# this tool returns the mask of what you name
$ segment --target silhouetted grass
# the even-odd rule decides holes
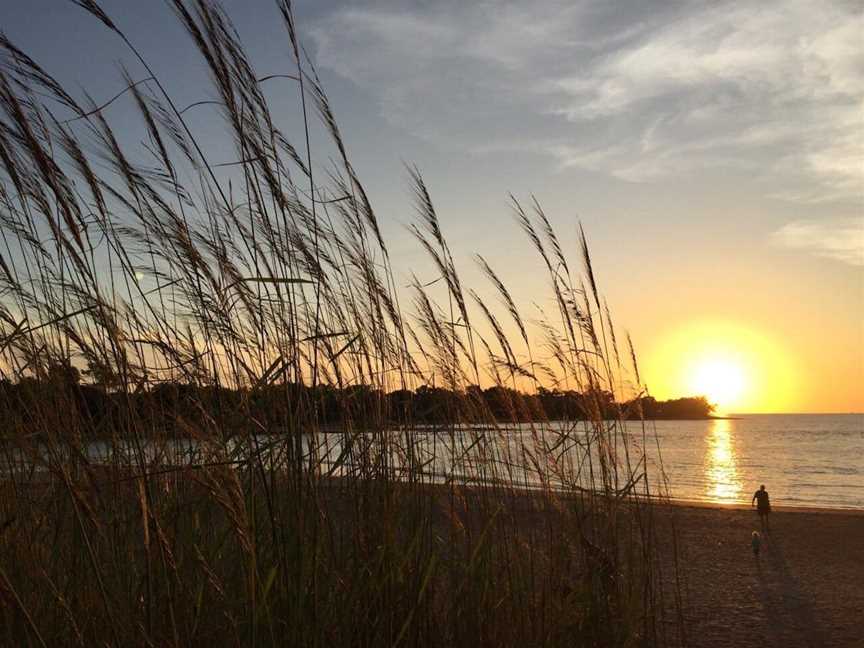
[[[418,213],[411,232],[438,272],[434,282],[413,279],[409,293],[400,292],[380,225],[348,154],[326,95],[301,46],[289,2],[279,1],[294,58],[283,75],[258,76],[225,13],[209,0],[173,1],[173,8],[209,71],[215,100],[177,107],[137,48],[92,0],[78,3],[125,43],[149,75],[141,80],[124,71],[127,88],[108,102],[78,101],[11,42],[0,37],[0,246],[0,368],[4,379],[29,384],[35,397],[10,410],[0,426],[5,471],[0,488],[0,634],[7,645],[514,645],[658,645],[672,642],[658,566],[642,427],[637,436],[602,414],[632,379],[622,364],[612,322],[599,293],[584,234],[580,238],[584,272],[574,273],[540,204],[513,203],[515,217],[541,261],[555,311],[529,320],[490,264],[477,259],[505,313],[463,282],[426,185],[416,168],[409,171]],[[588,395],[589,421],[550,421],[513,391],[504,416],[495,416],[470,387],[482,383],[511,387],[567,386]],[[442,384],[455,393],[433,430],[375,398],[352,398],[347,387],[385,391]],[[175,429],[193,440],[193,455],[181,455],[175,437],[132,397],[169,381],[195,386],[185,415],[172,415]],[[214,103],[237,159],[222,167],[207,159],[187,119]],[[276,124],[263,84],[276,82],[296,85],[302,127],[298,146]],[[119,404],[101,430],[74,401],[77,369]],[[106,110],[120,101],[138,113],[146,141],[130,150],[112,129]],[[315,392],[298,386],[338,385],[340,423],[325,430]],[[280,406],[278,423],[256,419],[251,403],[265,394]],[[331,140],[316,151],[309,145],[317,117]],[[93,433],[107,440],[96,454]]]

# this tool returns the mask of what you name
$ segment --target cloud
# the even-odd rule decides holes
[[[318,17],[311,32],[317,64],[355,83],[376,97],[384,117],[395,126],[440,145],[483,154],[498,151],[535,153],[546,156],[561,168],[583,168],[638,182],[691,175],[722,166],[743,170],[779,198],[805,202],[860,200],[864,183],[861,142],[864,125],[864,59],[861,46],[864,14],[854,2],[814,0],[748,3],[634,2],[628,5],[598,1],[574,3],[551,0],[532,4],[487,0],[467,3],[452,1],[411,5],[396,1],[331,10]]]
[[[826,220],[801,220],[788,223],[773,233],[771,239],[775,245],[808,252],[818,256],[832,259],[855,266],[864,266],[864,217],[851,217]]]

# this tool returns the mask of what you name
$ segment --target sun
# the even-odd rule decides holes
[[[779,339],[773,334],[755,329],[750,325],[717,317],[684,322],[658,336],[650,348],[643,373],[653,396],[661,400],[686,396],[705,396],[716,408],[717,413],[744,413],[788,411],[794,407],[799,388],[800,368]]]
[[[747,383],[745,371],[741,366],[733,361],[722,359],[709,358],[700,361],[693,366],[692,375],[689,380],[691,393],[704,396],[721,410],[725,410],[739,402],[746,390]]]

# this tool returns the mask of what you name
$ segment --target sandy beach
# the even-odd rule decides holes
[[[712,648],[723,647],[864,647],[864,510],[841,510],[776,507],[771,519],[771,531],[757,560],[750,549],[750,533],[760,527],[755,510],[745,506],[726,506],[690,503],[656,503],[654,520],[661,560],[667,616],[663,624],[669,645]],[[541,494],[524,492],[492,493],[477,487],[458,489],[459,533],[470,527],[474,538],[479,538],[497,501],[509,512],[499,518],[500,529],[516,530],[540,549],[548,539],[560,536],[555,513]],[[354,519],[351,492],[343,490],[344,481],[333,478],[320,494],[331,521],[341,520],[350,526]],[[133,480],[116,481],[109,492],[107,473],[99,488],[90,492],[96,505],[102,492],[113,503],[128,502],[132,527],[137,523],[137,498]],[[439,513],[434,517],[443,529],[451,529],[450,491],[442,486],[424,485]],[[160,486],[190,484],[189,476],[174,473],[155,483]],[[675,537],[677,541],[677,573],[682,599],[680,624],[674,599],[676,588]],[[0,510],[0,519],[22,517],[22,511],[35,509],[31,505],[14,512]],[[10,490],[0,502],[18,501]],[[397,493],[407,494],[407,489],[392,483]],[[19,520],[6,533],[15,533]]]
[[[794,508],[776,508],[771,517],[771,534],[762,548],[760,560],[754,559],[749,543],[751,531],[759,529],[758,517],[750,508],[682,504],[660,507],[660,517],[664,522],[673,519],[678,530],[680,571],[683,584],[686,644],[693,647],[745,646],[772,646],[787,648],[802,646],[864,646],[864,511]],[[661,522],[661,536],[669,543],[668,528]]]

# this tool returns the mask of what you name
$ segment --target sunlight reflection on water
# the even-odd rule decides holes
[[[734,433],[732,422],[728,420],[715,420],[706,439],[707,444],[704,462],[705,470],[706,496],[710,499],[717,501],[733,501],[738,500],[742,485],[738,475]]]

